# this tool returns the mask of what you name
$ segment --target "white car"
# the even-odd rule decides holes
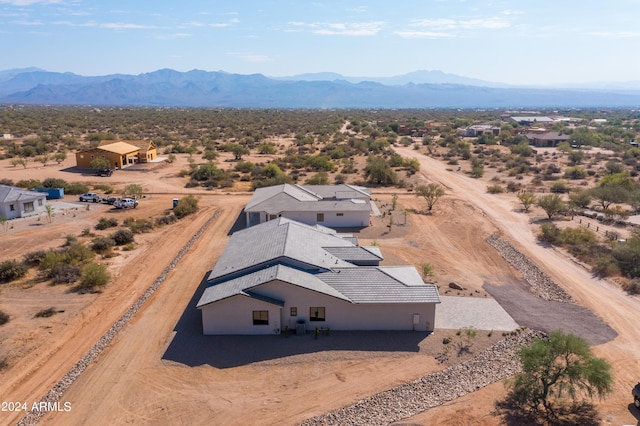
[[[123,209],[136,208],[138,204],[138,201],[131,198],[122,198],[121,200],[117,201],[113,204],[116,209]]]
[[[79,201],[82,202],[92,202],[97,203],[102,201],[102,197],[95,193],[85,193],[80,195],[79,196]]]

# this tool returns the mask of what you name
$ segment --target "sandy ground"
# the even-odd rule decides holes
[[[72,411],[46,414],[42,424],[293,424],[444,367],[433,358],[442,348],[442,338],[454,332],[440,329],[434,335],[393,340],[375,334],[345,339],[352,344],[342,345],[338,335],[316,341],[292,335],[286,343],[280,335],[262,345],[200,336],[198,313],[193,308],[202,289],[201,280],[226,245],[228,232],[249,196],[215,194],[197,189],[203,209],[196,216],[139,238],[139,248],[110,260],[118,278],[100,295],[76,295],[40,283],[26,289],[2,287],[0,308],[12,306],[27,292],[35,296],[25,298],[18,336],[34,333],[22,346],[23,356],[0,375],[0,395],[15,401],[35,402],[69,369],[152,282],[183,245],[217,209],[222,212],[137,315],[61,399],[72,404]],[[420,155],[424,175],[447,186],[449,194],[437,204],[435,215],[408,214],[406,225],[400,213],[389,232],[387,218],[376,218],[372,227],[360,233],[361,242],[380,244],[386,263],[433,264],[442,294],[454,295],[447,285],[453,281],[463,286],[462,297],[491,297],[485,289],[521,281],[521,277],[484,240],[497,230],[535,260],[579,301],[618,332],[614,340],[595,346],[596,353],[613,363],[616,382],[613,396],[597,405],[607,424],[634,424],[637,420],[629,408],[629,388],[637,380],[639,331],[628,326],[640,307],[640,303],[604,281],[593,280],[588,272],[558,253],[536,245],[527,214],[518,213],[515,196],[496,197],[484,193],[486,184],[447,171],[444,164]],[[191,192],[175,174],[188,163],[181,156],[175,165],[161,165],[145,170],[122,170],[98,182],[121,186],[127,183],[141,183],[149,194],[137,210],[125,212],[145,217],[164,214],[172,197]],[[0,248],[18,256],[34,249],[32,241],[52,246],[60,245],[65,234],[76,234],[102,216],[122,214],[108,210],[78,210],[75,216],[56,217],[54,224],[16,227],[3,236]],[[495,401],[504,395],[503,384],[496,384],[410,419],[401,424],[499,424],[501,420],[493,414]],[[0,170],[11,179],[55,177],[81,182],[97,179],[49,166],[20,171],[0,162]],[[36,324],[31,316],[46,300],[67,308],[65,312]],[[413,211],[424,210],[423,202],[410,193],[399,193],[399,207]],[[11,424],[21,417],[20,413],[0,413],[1,424]],[[392,191],[374,195],[383,203],[390,203]],[[483,334],[477,343],[477,351],[492,340]],[[402,156],[415,156],[413,149],[399,150]],[[15,347],[26,339],[1,342]]]
[[[617,334],[616,338],[608,342],[595,346],[594,350],[597,355],[605,358],[612,364],[614,377],[613,394],[603,401],[595,402],[606,424],[634,424],[638,422],[638,413],[631,408],[630,390],[637,381],[640,368],[640,328],[632,326],[640,309],[640,298],[628,295],[616,286],[594,277],[580,265],[556,250],[546,248],[537,244],[530,222],[530,216],[519,212],[517,198],[513,195],[496,196],[485,193],[486,186],[476,180],[455,172],[447,171],[447,165],[428,157],[419,155],[422,173],[430,180],[438,182],[447,187],[450,192],[463,196],[471,203],[477,206],[504,235],[526,254],[577,300],[578,304],[587,308],[609,325]],[[396,149],[402,156],[416,156],[411,149],[400,148]],[[484,413],[478,416],[486,416],[494,409],[493,404],[488,404]],[[446,409],[441,407],[433,411]]]

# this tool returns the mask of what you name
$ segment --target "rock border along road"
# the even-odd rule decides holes
[[[135,315],[149,298],[165,280],[167,276],[177,265],[190,248],[200,237],[204,232],[215,220],[221,214],[219,209],[203,225],[182,248],[171,262],[164,269],[149,288],[132,304],[125,314],[116,321],[110,328],[58,383],[57,382],[39,402],[43,404],[50,404],[58,402],[63,394],[84,371],[91,362],[95,360],[120,331]],[[47,412],[39,410],[30,410],[18,423],[19,426],[35,425],[38,421]]]
[[[354,404],[304,421],[300,426],[365,425],[385,425],[411,417],[424,411],[460,397],[520,372],[521,365],[517,355],[518,349],[537,339],[546,337],[544,333],[528,329],[509,336],[479,354],[471,360],[445,369],[361,400]]]

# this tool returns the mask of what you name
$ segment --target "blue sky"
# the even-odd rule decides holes
[[[392,76],[419,70],[436,70],[490,81],[514,84],[545,84],[640,80],[640,0],[491,0],[368,0],[364,1],[240,0],[179,1],[103,0],[0,0],[0,70],[33,66],[48,70],[86,75],[102,75],[114,73],[136,74],[167,68],[185,71],[196,69],[246,74],[261,73],[270,76],[285,76],[313,72],[335,72],[348,76]]]

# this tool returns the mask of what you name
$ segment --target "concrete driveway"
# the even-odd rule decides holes
[[[441,304],[437,305],[436,310],[435,329],[456,329],[472,327],[478,330],[486,330],[509,331],[516,330],[519,326],[495,299],[470,297],[440,296]]]

